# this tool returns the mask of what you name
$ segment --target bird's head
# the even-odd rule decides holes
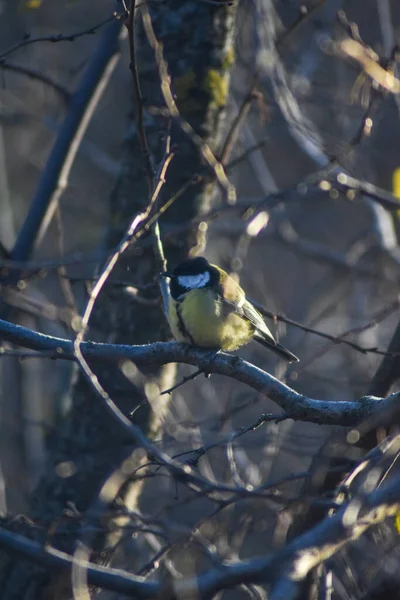
[[[167,271],[161,274],[170,278],[170,289],[171,295],[175,300],[179,299],[191,290],[215,286],[219,284],[220,280],[220,271],[212,265],[203,257],[195,257],[197,258],[187,259],[176,266],[172,272]]]

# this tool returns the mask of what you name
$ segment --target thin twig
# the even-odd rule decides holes
[[[128,35],[130,62],[130,70],[132,74],[136,111],[136,120],[142,156],[144,160],[149,192],[149,198],[152,195],[154,186],[154,178],[149,147],[144,127],[143,114],[143,99],[141,91],[136,54],[135,31],[134,26],[135,20],[136,0],[130,0],[130,5],[126,22],[126,27]]]
[[[41,71],[25,66],[25,65],[7,61],[0,61],[0,69],[7,70],[24,75],[32,79],[39,81],[44,84],[50,87],[58,93],[66,105],[70,101],[71,95],[68,89],[61,84],[55,81],[50,77],[46,75]]]
[[[257,96],[257,87],[260,79],[256,76],[247,95],[246,95],[227,135],[219,157],[221,164],[225,166],[231,156],[234,146],[235,145],[241,129],[246,121],[252,105]]]
[[[58,34],[54,35],[31,38],[29,36],[25,39],[17,43],[8,49],[0,53],[0,61],[10,54],[23,47],[34,43],[45,42],[57,43],[67,41],[71,42],[81,37],[95,34],[98,30],[112,21],[119,20],[124,16],[124,13],[113,12],[113,14],[93,26],[68,35]]]
[[[72,318],[69,324],[72,329],[73,326],[72,319],[78,317],[78,311],[71,283],[66,277],[66,267],[61,265],[57,270],[58,278],[65,301],[66,305],[72,316]],[[55,214],[58,248],[60,257],[64,256],[64,235],[61,210],[59,202],[57,202]]]
[[[279,414],[262,414],[256,422],[248,426],[232,432],[225,438],[216,442],[204,445],[198,448],[182,452],[174,455],[174,459],[183,457],[190,454],[192,457],[185,460],[185,464],[195,467],[202,456],[203,456],[212,449],[230,443],[240,437],[259,428],[263,423],[272,422],[278,423],[290,418],[286,413],[281,413]],[[203,371],[197,371],[196,373],[198,374]]]
[[[304,325],[281,314],[272,312],[267,309],[262,305],[252,300],[251,301],[260,313],[274,320],[286,323],[304,331],[328,340],[336,344],[344,344],[364,354],[371,353],[381,355],[388,355],[393,356],[393,354],[378,349],[374,347],[365,347],[345,339],[346,336],[363,332],[373,327],[386,318],[395,311],[399,309],[400,303],[400,298],[396,300],[373,315],[367,324],[345,331],[341,335],[335,336]]]
[[[171,387],[161,392],[160,395],[172,394],[173,390],[174,391],[188,382],[193,380],[198,376],[203,373],[204,373],[204,369],[199,369],[195,371],[195,372],[188,376],[183,377],[182,380]]]
[[[161,239],[161,235],[158,216],[158,199],[161,187],[165,182],[165,178],[161,178],[161,172],[160,169],[156,176],[157,184],[156,199],[155,203],[156,209],[156,219],[153,226],[154,244],[154,252],[156,260],[156,266],[158,274],[158,282],[162,297],[164,313],[168,321],[169,293],[169,289],[167,281],[165,277],[160,276],[167,268],[167,264],[163,244]],[[171,146],[170,123],[169,121],[165,144],[165,156],[169,156],[171,153]],[[159,168],[162,169],[162,163]]]
[[[83,316],[81,329],[76,338],[74,345],[77,355],[85,363],[79,347],[84,338],[94,306],[103,286],[112,272],[119,259],[131,244],[133,244],[144,231],[148,231],[155,218],[149,219],[151,211],[157,199],[162,186],[165,180],[165,174],[173,157],[172,153],[165,156],[160,169],[159,180],[156,185],[148,207],[142,212],[135,216],[118,247],[107,262],[102,272],[92,290]],[[148,222],[141,230],[137,231],[140,224],[147,220],[149,218]]]
[[[389,211],[397,213],[400,209],[400,202],[398,198],[391,193],[367,181],[363,181],[350,176],[344,173],[340,173],[336,175],[335,179],[330,177],[329,179],[334,183],[332,184],[342,190],[358,192],[367,197],[375,201]]]

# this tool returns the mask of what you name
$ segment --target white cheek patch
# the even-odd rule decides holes
[[[178,276],[178,284],[182,287],[189,289],[201,288],[206,286],[210,279],[210,274],[207,270],[206,272],[196,275]]]

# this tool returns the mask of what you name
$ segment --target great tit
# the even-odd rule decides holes
[[[249,342],[253,339],[271,350],[289,362],[296,362],[300,359],[276,341],[264,321],[262,316],[246,298],[244,291],[237,282],[218,266],[211,264],[202,256],[182,261],[172,272],[166,271],[160,275],[170,278],[169,321],[172,332],[177,341],[204,348],[232,351]]]

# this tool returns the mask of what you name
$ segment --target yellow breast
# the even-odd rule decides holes
[[[179,303],[170,297],[169,310],[169,319],[172,332],[176,340],[185,343],[204,348],[212,348],[232,351],[252,340],[254,329],[251,324],[234,313],[227,310],[222,303],[218,302],[216,294],[209,289],[198,289],[188,292]]]

